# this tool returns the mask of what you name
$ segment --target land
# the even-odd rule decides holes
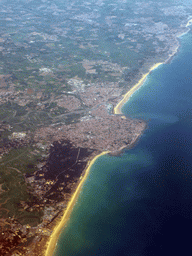
[[[1,20],[0,43],[0,185],[0,255],[43,255],[50,237],[56,237],[54,229],[59,232],[59,228],[69,215],[74,201],[90,169],[90,161],[105,151],[118,156],[124,149],[134,145],[147,127],[146,121],[133,119],[121,113],[121,107],[135,90],[140,87],[146,77],[158,63],[162,63],[169,59],[177,52],[179,45],[178,35],[188,32],[191,23],[192,5],[174,1],[163,2],[159,1],[125,1],[121,0],[109,1],[71,1],[1,0],[0,5]],[[55,247],[52,242],[48,245]]]
[[[53,255],[58,238],[62,230],[62,229],[66,224],[68,220],[73,209],[75,203],[78,197],[81,190],[81,188],[88,175],[92,165],[99,157],[108,153],[108,151],[104,152],[101,153],[91,160],[88,167],[86,170],[85,174],[79,184],[69,202],[62,218],[58,225],[55,228],[52,234],[51,235],[50,240],[49,240],[45,254],[46,256],[51,255]]]
[[[145,81],[145,80],[150,73],[155,69],[164,63],[156,63],[155,65],[150,68],[148,73],[144,74],[141,79],[140,79],[136,85],[135,85],[124,95],[122,100],[118,103],[114,109],[114,113],[117,114],[122,114],[121,110],[123,106],[134,93],[135,92],[140,88]]]

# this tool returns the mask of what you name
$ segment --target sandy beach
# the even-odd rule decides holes
[[[48,242],[47,247],[45,254],[45,256],[52,256],[54,252],[59,236],[62,230],[66,224],[69,219],[75,203],[78,198],[79,194],[84,183],[94,162],[101,156],[111,152],[105,151],[100,154],[94,157],[89,164],[82,179],[81,180],[70,201],[68,204],[67,209],[66,209],[62,218],[58,225],[55,227],[50,238]],[[114,114],[122,114],[121,109],[122,107],[132,95],[132,94],[141,87],[149,73],[155,69],[163,63],[157,63],[151,67],[148,73],[144,74],[137,84],[133,87],[125,94],[123,98],[117,105],[114,109]],[[122,118],[126,118],[123,115]],[[120,149],[122,150],[124,147]]]
[[[145,81],[145,80],[149,73],[155,69],[162,64],[164,63],[158,63],[154,65],[150,68],[150,69],[148,73],[144,74],[143,76],[136,85],[131,88],[123,97],[123,98],[117,105],[114,109],[114,114],[122,114],[121,109],[122,107],[128,100],[133,94],[136,91],[140,88]]]
[[[78,197],[81,191],[82,186],[86,179],[92,166],[97,159],[101,156],[106,154],[110,152],[106,151],[98,155],[93,158],[88,165],[88,167],[85,172],[85,173],[78,186],[71,198],[70,202],[68,204],[67,209],[66,209],[62,218],[58,225],[55,227],[53,231],[49,241],[47,247],[45,254],[45,256],[52,256],[54,252],[59,236],[62,230],[66,224],[69,219],[71,213]]]
[[[58,225],[55,227],[49,240],[45,254],[45,256],[52,256],[54,252],[59,236],[62,230],[66,224],[70,217],[70,215],[72,211],[80,192],[83,185],[86,179],[93,164],[99,157],[108,153],[110,152],[106,151],[105,151],[93,158],[89,164],[88,163],[88,167],[85,172],[85,173],[78,186],[71,198],[66,209],[62,218]],[[144,75],[143,76],[136,85],[129,90],[124,96],[123,98],[114,109],[114,113],[117,114],[121,114],[121,108],[127,101],[131,96],[144,82],[148,74],[153,70],[163,63],[157,63],[150,68],[149,72]]]
[[[187,24],[186,27],[190,26],[191,24],[192,26],[192,19],[190,19]]]
[[[70,217],[70,215],[76,202],[81,191],[81,189],[88,175],[91,168],[91,167],[97,159],[101,156],[111,152],[105,151],[98,155],[93,158],[88,165],[88,167],[85,172],[85,173],[78,186],[71,198],[70,202],[69,202],[62,218],[58,225],[55,227],[50,238],[48,242],[47,247],[45,254],[45,256],[52,256],[54,252],[59,236],[62,230],[66,224]],[[170,58],[176,54],[179,47],[179,45],[167,60],[164,63],[160,62],[153,65],[147,73],[143,75],[136,85],[135,85],[124,95],[122,100],[118,103],[114,109],[114,114],[122,114],[121,109],[122,107],[128,100],[133,94],[136,91],[142,86],[145,81],[147,77],[153,70],[157,68],[161,65],[168,62],[167,61],[171,59]],[[192,25],[192,19],[190,19],[187,24],[186,27]],[[127,118],[124,116],[122,116],[122,118]],[[125,149],[124,148],[124,147],[120,149],[121,150]],[[178,37],[182,35],[178,35],[177,37]],[[139,134],[138,137],[140,137]]]

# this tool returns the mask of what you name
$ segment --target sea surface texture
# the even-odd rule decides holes
[[[181,46],[178,53],[171,62],[160,66],[150,74],[144,84],[122,108],[125,115],[143,119],[148,121],[148,128],[135,146],[118,157],[102,156],[95,162],[85,183],[67,226],[62,232],[55,251],[55,256],[70,256],[74,255],[83,256],[91,255],[106,256],[129,255],[127,256],[190,255],[191,247],[192,213],[192,35],[190,32],[180,37]]]

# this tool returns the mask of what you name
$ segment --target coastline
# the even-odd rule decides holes
[[[56,245],[61,232],[64,227],[69,219],[74,206],[79,195],[81,191],[81,189],[84,183],[85,182],[91,168],[91,167],[97,159],[101,156],[109,153],[113,154],[113,153],[109,151],[105,151],[97,155],[89,162],[82,179],[81,179],[79,184],[76,189],[71,198],[64,213],[64,214],[59,222],[55,227],[47,243],[45,252],[44,256],[52,256],[55,250]],[[144,83],[147,77],[150,73],[161,65],[163,64],[167,64],[173,57],[178,51],[180,44],[179,44],[164,62],[159,62],[153,65],[146,74],[144,74],[140,80],[124,95],[123,94],[123,98],[114,108],[114,114],[122,114],[121,110],[123,106],[129,99]],[[133,147],[138,140],[142,134],[138,134],[135,140],[131,144],[128,148],[129,148]],[[186,25],[186,28],[191,25],[192,25],[192,19],[190,19]],[[118,150],[117,155],[124,149],[128,147],[126,145]],[[177,38],[189,32],[189,28],[188,31],[176,36],[176,38]],[[122,118],[126,118],[126,117],[122,115]]]
[[[114,109],[114,114],[122,114],[121,109],[122,107],[128,100],[133,94],[136,91],[142,86],[145,81],[147,77],[153,70],[157,68],[161,65],[164,64],[160,62],[155,64],[154,64],[146,74],[144,74],[137,84],[134,86],[124,95],[122,100],[118,103]]]
[[[61,232],[65,225],[69,219],[71,213],[78,197],[81,191],[81,189],[88,175],[91,168],[91,167],[97,159],[101,156],[110,153],[107,151],[105,151],[95,156],[89,163],[84,175],[76,189],[69,202],[62,218],[58,225],[55,227],[51,235],[45,252],[45,256],[49,256],[53,255],[58,239]]]
[[[163,62],[159,62],[153,65],[146,74],[144,74],[137,84],[132,87],[124,96],[123,94],[123,98],[114,108],[114,114],[122,114],[121,108],[123,107],[123,106],[129,99],[134,93],[135,92],[142,86],[145,81],[147,77],[153,70],[157,68],[161,65],[163,64],[167,64],[173,57],[178,51],[179,46],[180,48],[180,43],[173,52],[173,53],[169,55],[168,59]],[[176,36],[178,38],[186,34],[191,30],[189,29],[185,32],[183,32],[183,33]],[[191,25],[192,25],[192,19],[190,19],[186,25],[185,27],[187,28],[188,27]]]
[[[64,214],[59,222],[55,227],[47,243],[45,252],[44,256],[53,256],[58,239],[62,230],[66,224],[69,219],[74,206],[79,195],[81,191],[81,189],[88,175],[91,168],[91,167],[98,158],[103,155],[113,153],[109,151],[105,151],[95,156],[88,164],[88,166],[83,177],[80,182],[71,198],[64,213]],[[136,91],[142,86],[145,81],[146,77],[155,69],[164,63],[159,62],[159,63],[154,64],[147,73],[143,75],[143,76],[136,85],[131,88],[124,96],[123,98],[117,105],[114,109],[114,114],[122,114],[121,109],[124,104],[125,104],[135,91]],[[136,138],[135,139],[128,148],[129,148],[133,147],[138,140],[142,134],[137,134]],[[118,151],[117,155],[128,146],[121,147]],[[122,118],[127,118],[124,116],[122,116]]]
[[[190,26],[191,24],[192,26],[192,19],[190,19],[187,24],[186,27]]]

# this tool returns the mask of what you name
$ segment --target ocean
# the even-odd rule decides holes
[[[181,46],[178,53],[171,62],[160,66],[149,75],[144,84],[128,101],[123,107],[122,111],[127,116],[145,119],[148,123],[148,127],[142,136],[133,148],[125,151],[118,157],[104,155],[96,160],[82,189],[79,197],[75,205],[69,221],[59,238],[54,256],[85,256],[90,255],[105,256],[122,255],[135,256],[180,255],[188,255],[191,250],[190,235],[192,228],[192,33],[190,32],[180,37]]]

